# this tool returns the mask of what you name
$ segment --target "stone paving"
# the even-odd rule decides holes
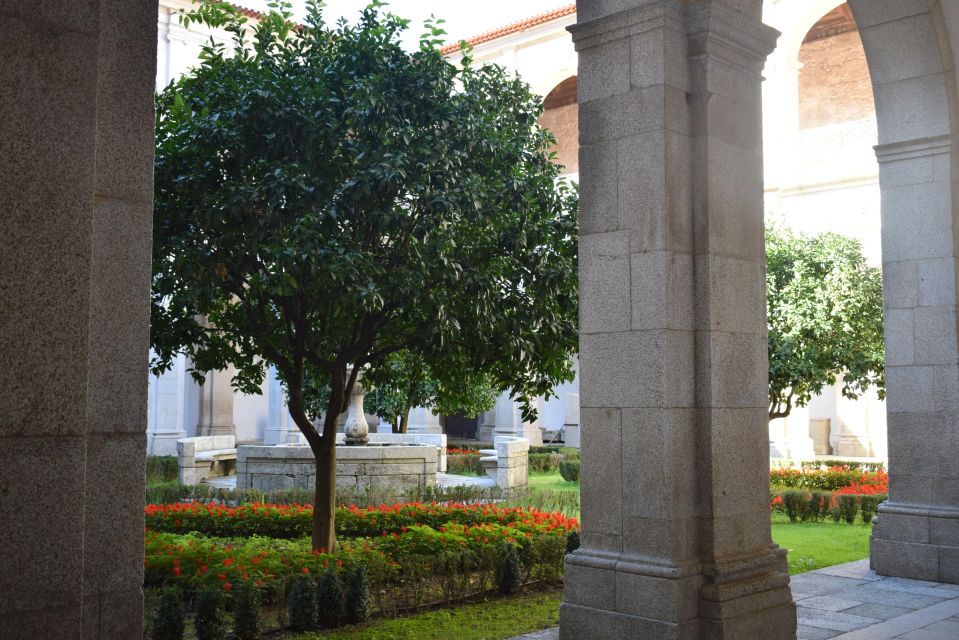
[[[791,577],[791,585],[798,616],[797,640],[959,640],[959,585],[879,576],[869,569],[869,559],[865,559]],[[516,637],[512,640],[558,640],[558,627]]]

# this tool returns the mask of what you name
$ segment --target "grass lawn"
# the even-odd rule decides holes
[[[517,597],[495,599],[481,603],[462,605],[455,608],[445,608],[405,617],[377,622],[365,627],[346,627],[327,633],[311,633],[285,637],[291,640],[333,639],[338,640],[424,640],[434,638],[445,638],[449,640],[502,640],[526,633],[558,625],[562,591],[558,589],[544,592],[533,592]]]
[[[528,483],[530,488],[536,490],[551,490],[572,492],[579,493],[579,484],[565,481],[558,472],[552,472],[550,473],[531,473],[528,477]]]
[[[775,542],[788,551],[789,574],[797,574],[825,567],[867,558],[869,554],[869,538],[871,531],[871,525],[827,522],[819,523],[790,523],[785,516],[773,515],[772,537]]]

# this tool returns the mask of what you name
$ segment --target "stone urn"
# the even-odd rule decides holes
[[[350,396],[344,427],[345,445],[368,445],[369,426],[364,411],[364,398],[367,390],[362,386],[363,373],[359,372]]]
[[[833,455],[833,450],[830,443],[831,419],[827,418],[809,419],[809,435],[813,441],[814,454],[818,455]]]

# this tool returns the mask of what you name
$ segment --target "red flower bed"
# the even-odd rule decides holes
[[[836,491],[849,486],[863,484],[888,484],[888,474],[883,471],[864,472],[846,467],[832,467],[825,470],[817,469],[801,469],[779,468],[770,470],[770,480],[771,484],[810,490]]]
[[[444,504],[405,503],[361,509],[353,505],[339,507],[336,512],[336,534],[345,537],[377,536],[383,533],[400,533],[416,525],[429,526],[436,529],[449,523],[470,526],[482,524],[495,524],[522,529],[544,525],[561,528],[566,531],[578,528],[578,521],[560,514],[519,507],[501,507],[490,504]],[[311,530],[313,509],[311,505],[254,504],[232,507],[214,503],[189,502],[166,505],[147,505],[145,509],[146,525],[150,530],[179,533],[194,532],[224,537],[259,535],[277,538],[296,538],[309,535]]]

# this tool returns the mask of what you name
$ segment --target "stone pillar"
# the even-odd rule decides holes
[[[200,398],[199,421],[197,427],[197,436],[235,435],[235,425],[233,416],[234,400],[234,391],[231,381],[235,373],[235,369],[231,366],[223,370],[206,372],[204,381],[200,388]]]
[[[543,446],[542,430],[537,422],[524,422],[519,404],[512,399],[509,391],[503,393],[498,397],[494,406],[494,425],[493,436],[500,435],[527,438],[532,446]]]
[[[564,442],[565,446],[570,447],[579,448],[581,444],[580,421],[580,405],[579,394],[571,393],[566,393],[563,395],[564,409],[564,425],[565,433]]]
[[[148,427],[147,438],[147,455],[177,455],[177,440],[188,436],[185,428],[186,386],[190,378],[186,370],[186,357],[181,355],[176,360],[171,369],[158,376],[150,374],[149,381]]]
[[[889,499],[880,506],[871,541],[871,566],[880,574],[959,584],[959,338],[957,334],[957,259],[959,252],[956,197],[959,192],[956,128],[955,21],[944,18],[944,11],[955,17],[955,4],[902,0],[888,6],[868,0],[849,0],[869,63],[876,104],[879,142],[876,148],[880,173],[888,450],[890,481]]]
[[[495,426],[495,412],[491,410],[480,413],[478,421],[478,428],[476,437],[477,441],[482,442],[491,443]]]
[[[157,14],[156,3],[119,0],[75,0],[67,4],[3,3],[0,9],[0,168],[0,398],[0,594],[0,635],[9,640],[45,638],[128,639],[143,635],[143,513],[146,442],[147,375],[144,367],[149,347],[154,102]]]
[[[572,30],[579,57],[580,155],[580,343],[582,547],[567,557],[560,635],[565,640],[647,638],[796,638],[796,618],[783,551],[771,543],[768,501],[768,458],[760,73],[776,33],[759,22],[759,2],[752,2],[749,16],[717,1],[626,0],[618,2],[580,1],[578,23]]]
[[[291,444],[306,444],[306,440],[290,416],[284,391],[282,385],[277,377],[275,367],[270,366],[268,377],[267,391],[268,411],[268,422],[264,435],[264,444],[268,445]]]
[[[439,416],[432,413],[429,409],[421,407],[417,407],[410,410],[409,417],[409,423],[407,429],[407,433],[414,434],[442,434],[443,432]]]
[[[958,185],[953,174],[956,144],[950,135],[925,139],[878,145],[882,188],[883,261],[886,356],[888,448],[890,479],[890,498],[880,506],[871,541],[871,565],[878,573],[915,579],[959,583],[959,365],[957,333],[955,206],[952,201]]]

